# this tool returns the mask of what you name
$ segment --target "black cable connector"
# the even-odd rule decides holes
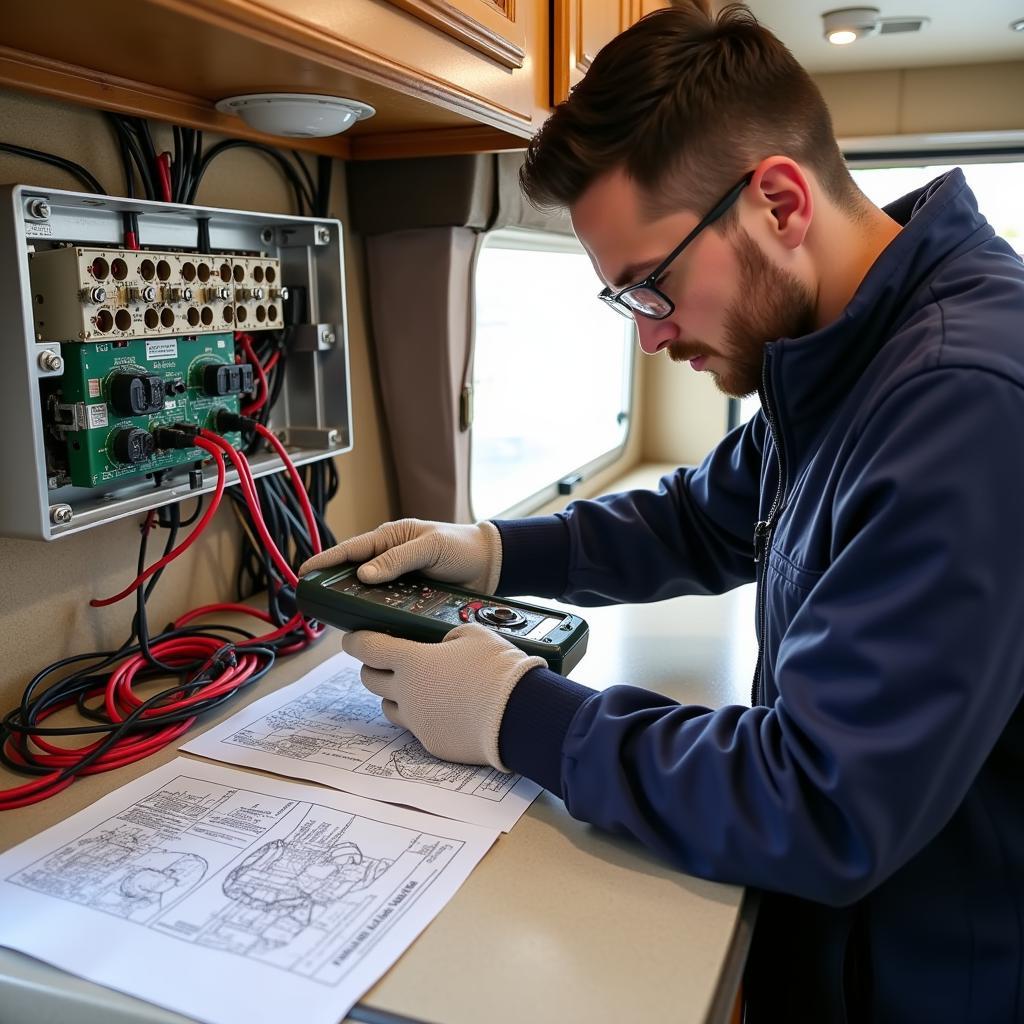
[[[255,431],[257,420],[221,407],[215,414],[214,421],[217,429],[221,434],[233,431]]]
[[[186,449],[194,447],[194,440],[198,433],[198,429],[193,432],[181,428],[192,426],[187,424],[174,424],[170,426],[154,426],[152,433],[155,446],[158,450],[179,449]]]

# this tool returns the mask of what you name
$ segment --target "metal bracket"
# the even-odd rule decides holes
[[[288,427],[276,433],[283,445],[300,448],[325,448],[336,447],[342,444],[344,440],[344,432],[338,428]]]
[[[334,347],[341,333],[341,329],[339,325],[327,323],[317,324],[298,324],[290,329],[290,348],[295,351],[327,351]]]
[[[333,235],[330,226],[319,224],[303,224],[278,228],[278,246],[283,247],[297,247],[324,246],[331,243]]]

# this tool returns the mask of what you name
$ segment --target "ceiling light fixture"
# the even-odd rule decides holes
[[[372,116],[376,111],[372,106],[355,100],[331,96],[287,93],[260,93],[228,97],[217,102],[216,109],[222,113],[238,115],[252,128],[268,134],[289,137],[324,137],[344,132],[358,121]]]
[[[879,27],[879,9],[874,7],[852,7],[829,11],[822,14],[825,38],[834,45],[847,45],[877,32]]]
[[[1024,32],[1024,18],[1020,18],[1010,23],[1009,27],[1012,31],[1019,32]]]

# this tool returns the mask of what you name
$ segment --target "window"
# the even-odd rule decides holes
[[[989,221],[996,233],[1008,241],[1024,257],[1024,191],[1020,188],[1024,175],[1024,162],[967,163],[962,161],[949,163],[935,164],[922,162],[907,166],[851,167],[851,174],[859,187],[871,202],[881,207],[920,187],[956,166],[960,166],[977,200],[980,212]],[[738,401],[738,423],[747,421],[760,407],[758,396],[754,395]]]
[[[471,477],[471,501],[474,517],[484,518],[503,513],[525,514],[557,495],[557,481],[579,474],[586,475],[614,460],[624,447],[629,423],[634,334],[632,323],[612,313],[595,298],[601,285],[586,255],[575,238],[514,230],[491,232],[480,254],[476,272],[476,312],[474,348]]]

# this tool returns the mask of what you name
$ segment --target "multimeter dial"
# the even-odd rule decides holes
[[[475,612],[478,620],[487,625],[498,626],[509,628],[517,628],[526,624],[527,620],[525,616],[511,607],[488,605],[480,608]]]

